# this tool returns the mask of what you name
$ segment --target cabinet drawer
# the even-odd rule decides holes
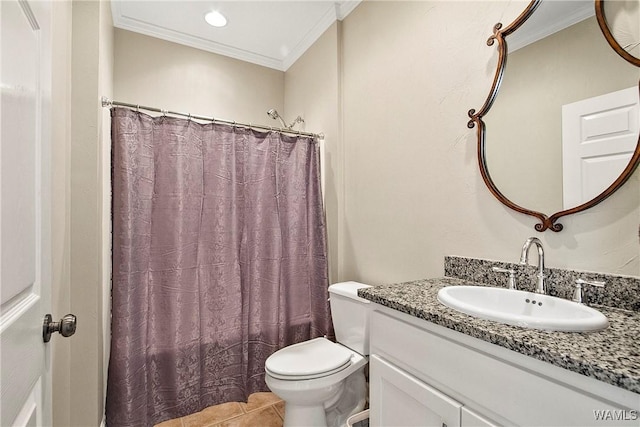
[[[514,364],[510,362],[456,341],[449,337],[419,327],[379,311],[373,311],[371,319],[371,354],[377,354],[453,398],[459,400],[467,407],[506,424],[547,426],[570,425],[590,426],[611,424],[606,421],[596,421],[594,411],[610,410],[619,412],[636,408],[626,408],[596,395],[597,391],[579,389]],[[628,420],[625,424],[637,426],[637,420]]]

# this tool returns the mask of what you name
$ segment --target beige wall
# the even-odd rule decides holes
[[[111,314],[110,310],[111,280],[111,141],[110,114],[109,110],[98,105],[99,135],[100,140],[99,147],[100,181],[101,185],[99,194],[101,206],[100,215],[101,243],[100,266],[100,278],[101,286],[100,293],[101,333],[100,354],[102,354],[102,369],[100,373],[98,384],[103,386],[99,396],[101,400],[101,414],[104,414],[104,403],[106,395],[106,382],[110,349],[110,322]],[[105,96],[113,98],[114,42],[114,28],[112,22],[111,3],[106,1],[100,1],[99,40],[99,50],[98,54],[99,68],[98,92],[100,97]]]
[[[70,184],[69,161],[71,114],[70,116],[71,102],[71,19],[72,13],[71,2],[53,2],[53,49],[54,57],[52,73],[52,97],[56,106],[52,111],[53,132],[52,137],[52,238],[52,314],[58,318],[71,312],[70,299],[70,222]],[[71,358],[69,339],[54,339],[50,342],[51,348],[51,357],[53,392],[52,400],[53,414],[53,426],[71,426],[70,417],[71,400],[70,396]]]
[[[344,169],[342,162],[340,123],[341,114],[340,95],[340,57],[339,52],[340,22],[333,24],[311,48],[286,71],[284,90],[284,116],[289,122],[300,114],[305,120],[304,126],[299,129],[311,132],[323,132],[326,138],[321,142],[324,154],[322,158],[323,168],[323,179],[327,225],[330,278],[331,283],[337,281],[340,260],[338,251],[341,198],[344,193],[342,189],[342,173]]]
[[[375,283],[394,282],[442,275],[444,255],[459,255],[517,262],[520,247],[528,236],[539,236],[545,243],[547,266],[636,275],[640,273],[638,238],[638,173],[618,192],[595,208],[560,221],[566,228],[560,233],[533,231],[534,219],[505,209],[485,188],[476,163],[476,130],[467,129],[467,110],[481,106],[489,90],[495,67],[495,50],[485,45],[495,22],[511,23],[527,2],[367,2],[359,5],[342,23],[345,204],[343,211],[345,230],[339,237],[346,264],[340,278]]]
[[[595,17],[592,17],[508,55],[507,67],[497,99],[486,118],[487,132],[487,157],[491,176],[500,190],[515,203],[549,214],[563,210],[562,123],[562,105],[627,88],[637,86],[640,79],[640,69],[632,66],[618,56],[603,37]]]
[[[275,122],[266,115],[267,110],[274,107],[283,114],[284,82],[284,73],[279,71],[127,31],[115,29],[114,99],[121,101],[207,116],[216,116],[224,119],[278,126],[280,122]]]
[[[74,1],[72,5],[71,114],[71,136],[69,161],[70,179],[70,241],[70,309],[78,318],[78,330],[70,341],[69,363],[71,367],[69,384],[70,408],[67,416],[67,408],[54,409],[54,417],[61,425],[80,426],[95,426],[102,422],[104,410],[104,396],[105,344],[107,340],[109,312],[105,312],[105,296],[108,295],[110,267],[105,255],[109,248],[109,236],[105,234],[105,224],[109,223],[109,207],[104,205],[108,198],[108,148],[110,144],[107,131],[103,128],[103,120],[108,117],[100,106],[100,96],[110,92],[113,61],[111,49],[113,32],[108,1]]]

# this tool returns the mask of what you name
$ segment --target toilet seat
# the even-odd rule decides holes
[[[268,374],[275,378],[287,380],[299,380],[312,379],[331,375],[348,367],[351,363],[353,352],[344,346],[334,343],[324,338],[318,338],[286,347],[274,353],[266,360],[265,367]]]

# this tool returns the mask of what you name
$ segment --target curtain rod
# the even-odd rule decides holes
[[[300,136],[304,136],[316,138],[320,140],[324,140],[324,134],[319,132],[319,134],[269,126],[237,122],[218,118],[195,115],[188,113],[175,112],[158,108],[145,106],[110,100],[110,99],[104,96],[101,99],[102,107],[107,107],[120,106],[138,110],[143,110],[162,113],[164,115],[170,114],[170,115],[186,117],[193,119],[226,124],[246,128],[260,130],[269,131]]]

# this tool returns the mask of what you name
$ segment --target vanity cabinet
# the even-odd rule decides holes
[[[370,357],[370,388],[371,402],[370,423],[375,426],[409,426],[413,427],[436,426],[456,427],[461,426],[495,426],[474,412],[466,408],[459,402],[449,397],[432,387],[375,355]]]
[[[370,394],[370,422],[372,426],[392,427],[399,426],[487,426],[506,425],[565,426],[620,425],[639,426],[640,395],[532,358],[374,303],[371,319]]]

